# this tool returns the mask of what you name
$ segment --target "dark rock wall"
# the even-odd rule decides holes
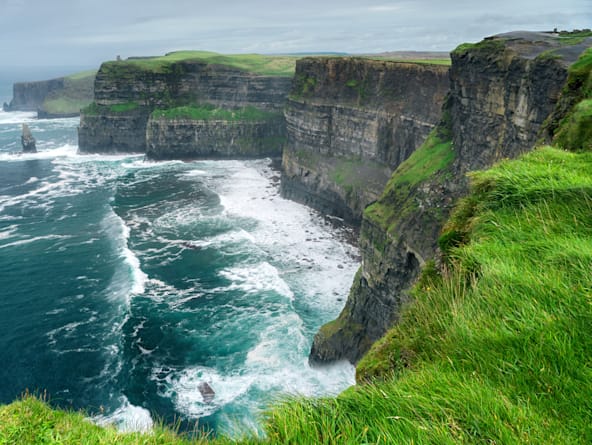
[[[92,113],[81,112],[80,125],[78,131],[78,137],[79,151],[87,153],[144,153],[146,149],[146,134],[147,122],[152,109],[148,107],[138,107],[132,110],[120,112],[112,112],[107,107],[99,109]]]
[[[285,140],[285,124],[282,117],[265,121],[226,121],[155,118],[151,117],[148,122],[146,135],[147,145],[147,157],[154,159],[230,158],[280,157]]]
[[[448,68],[443,66],[388,62],[357,58],[309,58],[298,61],[293,86],[285,112],[288,136],[288,143],[283,162],[282,192],[284,196],[304,203],[323,211],[359,224],[363,207],[379,197],[391,172],[418,147],[439,119],[441,106],[448,89]]]
[[[29,82],[18,82],[13,85],[13,98],[6,108],[6,111],[37,111],[49,94],[64,89],[64,78],[50,79],[52,80]]]
[[[452,54],[453,64],[451,70],[451,111],[453,140],[457,150],[459,166],[466,171],[484,168],[491,165],[494,160],[516,156],[532,148],[538,137],[543,123],[553,110],[567,76],[566,66],[560,61],[552,58],[528,58],[519,56],[509,47],[493,44],[483,49],[477,49]]]

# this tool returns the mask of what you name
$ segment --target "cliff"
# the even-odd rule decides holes
[[[251,107],[271,113],[278,113],[282,110],[291,83],[290,62],[293,68],[293,60],[277,58],[283,65],[276,60],[259,56],[223,56],[212,53],[189,53],[172,53],[164,57],[108,62],[102,64],[95,81],[94,103],[82,112],[79,134],[79,149],[83,152],[146,152],[148,148],[147,133],[149,117],[153,111],[174,109],[183,106],[199,107],[205,104],[222,109],[231,110]],[[150,125],[150,150],[160,158],[167,157],[161,149],[166,145],[165,136],[177,137],[171,131],[173,123],[153,118]],[[198,148],[188,149],[190,138],[179,134],[177,139],[172,142],[177,145],[170,154],[174,152],[185,155],[191,152],[198,154]],[[175,125],[184,133],[190,131],[188,125],[177,121]],[[237,133],[234,125],[236,136],[248,134],[244,128]],[[282,69],[269,68],[273,61]],[[268,69],[256,69],[262,66]]]
[[[92,102],[93,94],[93,84],[96,71],[87,71],[49,80],[30,82],[18,82],[13,85],[13,98],[9,104],[4,104],[5,111],[36,111],[39,118],[54,118],[79,116],[81,108],[85,107]]]
[[[462,45],[453,52],[450,74],[450,95],[443,108],[442,121],[421,148],[397,168],[380,198],[365,210],[360,235],[362,266],[356,277],[345,307],[338,319],[322,327],[315,337],[310,357],[311,362],[322,362],[346,358],[355,364],[375,341],[397,322],[402,305],[409,300],[409,291],[426,262],[436,256],[439,234],[452,206],[467,190],[466,172],[492,165],[503,158],[513,158],[530,149],[540,136],[544,122],[556,105],[567,76],[568,68],[591,42],[590,37],[568,45],[559,37],[549,34],[527,33],[510,33],[489,38],[477,44]],[[455,243],[455,238],[449,234],[441,243]]]
[[[169,116],[165,113],[154,112],[150,117],[147,124],[146,137],[147,148],[146,155],[152,159],[232,158],[245,158],[280,157],[285,140],[285,123],[282,115],[275,113],[257,113],[255,117],[240,116],[233,119],[231,115],[224,119],[204,116],[197,118],[193,118],[189,115]]]
[[[4,106],[5,111],[36,111],[41,105],[50,92],[63,90],[64,86],[64,78],[51,79],[51,80],[28,82],[18,82],[13,85],[13,97],[9,104]]]
[[[392,171],[416,149],[439,120],[441,106],[448,89],[448,66],[395,62],[362,58],[306,58],[297,62],[294,82],[285,111],[288,137],[288,143],[283,155],[282,193],[285,197],[305,203],[326,213],[341,217],[351,222],[359,223],[364,208],[379,197]]]

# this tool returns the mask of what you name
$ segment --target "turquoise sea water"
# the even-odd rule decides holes
[[[338,393],[354,382],[354,368],[346,363],[313,370],[306,363],[313,335],[321,324],[335,317],[343,306],[358,263],[357,251],[345,241],[345,233],[308,208],[278,197],[278,173],[265,160],[146,163],[142,156],[78,156],[75,136],[79,119],[36,120],[33,113],[0,113],[0,361],[0,403],[9,403],[25,391],[46,391],[54,405],[85,409],[93,420],[100,423],[114,422],[126,429],[148,428],[155,419],[182,419],[184,428],[198,427],[227,432],[258,428],[259,413],[280,393],[319,395]],[[37,139],[38,154],[20,155],[20,125],[27,121]],[[205,401],[198,387],[206,381],[216,393],[212,402]]]

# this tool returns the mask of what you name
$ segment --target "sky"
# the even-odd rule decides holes
[[[79,66],[98,67],[101,62],[121,57],[155,55],[183,49],[197,49],[228,53],[265,53],[330,52],[369,53],[404,50],[450,51],[462,42],[476,42],[489,35],[516,30],[539,30],[592,28],[592,0],[369,0],[300,0],[296,1],[248,0],[239,1],[229,0],[0,0],[0,75],[3,68],[35,66]]]

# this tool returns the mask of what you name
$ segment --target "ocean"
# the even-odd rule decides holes
[[[354,383],[354,368],[347,362],[317,369],[309,367],[307,358],[314,334],[322,324],[336,317],[343,307],[359,261],[357,249],[346,241],[351,233],[308,208],[279,197],[279,172],[266,160],[234,161],[149,162],[141,155],[80,155],[77,151],[77,119],[36,120],[34,113],[0,112],[0,362],[0,403],[10,403],[26,391],[47,396],[53,406],[82,409],[98,424],[114,423],[124,430],[148,430],[156,420],[171,422],[179,419],[183,430],[203,429],[224,434],[261,430],[261,413],[284,393],[317,396],[336,394]],[[20,154],[21,123],[28,123],[37,141],[37,154]],[[205,382],[216,392],[212,401],[201,394]]]

